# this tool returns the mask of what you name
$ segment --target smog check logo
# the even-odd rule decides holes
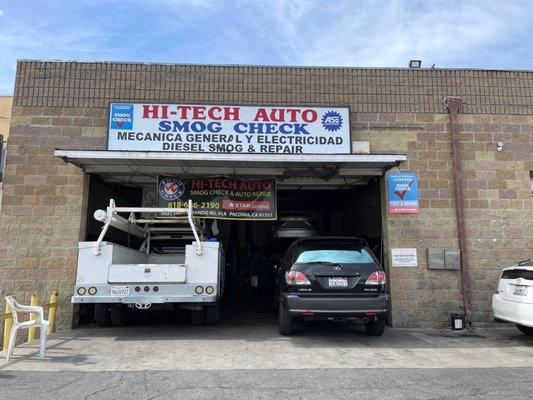
[[[335,132],[339,130],[342,126],[343,122],[342,117],[337,111],[327,111],[322,117],[321,122],[324,128],[329,131],[331,132]]]
[[[133,110],[134,106],[130,104],[113,104],[111,111],[111,129],[116,129],[129,130],[133,129]]]
[[[185,191],[185,187],[184,183],[176,178],[168,177],[170,178],[163,178],[159,185],[159,193],[162,198],[168,201],[170,201],[178,199],[182,196]]]

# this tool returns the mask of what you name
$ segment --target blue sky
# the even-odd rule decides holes
[[[0,0],[0,94],[12,94],[17,59],[58,59],[230,64],[321,65],[391,67],[405,67],[409,59],[421,58],[424,66],[511,69],[533,69],[533,1],[504,0],[468,1],[423,1],[273,0],[77,0]]]

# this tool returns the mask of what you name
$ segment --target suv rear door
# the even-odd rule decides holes
[[[366,285],[366,281],[372,272],[382,271],[381,267],[370,250],[364,242],[307,241],[301,246],[296,247],[292,255],[292,270],[303,272],[308,278],[311,284],[311,292],[315,294],[325,294],[370,293],[379,291],[382,285]]]

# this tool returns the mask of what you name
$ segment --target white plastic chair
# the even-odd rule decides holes
[[[4,298],[11,307],[12,311],[13,325],[10,333],[10,337],[7,355],[6,356],[6,360],[8,362],[13,353],[16,341],[17,333],[18,329],[23,328],[37,327],[40,328],[40,354],[39,358],[42,360],[44,356],[46,341],[46,333],[49,325],[48,321],[44,319],[44,312],[42,306],[35,306],[21,305],[9,295]],[[18,317],[18,313],[32,313],[36,314],[36,318],[34,320],[30,320],[23,322],[19,322]]]

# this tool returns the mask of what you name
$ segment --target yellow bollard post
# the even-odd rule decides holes
[[[31,341],[36,339],[37,335],[37,328],[35,327],[30,327],[28,333],[28,341]],[[38,293],[34,293],[31,297],[31,306],[38,306],[40,301],[40,297]],[[34,320],[36,318],[35,314],[31,313],[30,316],[30,320]]]
[[[52,305],[49,309],[48,317],[49,325],[47,332],[47,334],[50,334],[55,333],[56,329],[56,321],[57,309],[57,305]],[[50,304],[53,304],[58,302],[58,291],[53,291],[50,297]]]
[[[8,348],[9,344],[10,335],[13,323],[13,319],[9,318],[4,321],[4,328],[3,345],[2,349],[5,350]],[[8,314],[12,312],[11,306],[8,303],[6,306],[6,314]]]

